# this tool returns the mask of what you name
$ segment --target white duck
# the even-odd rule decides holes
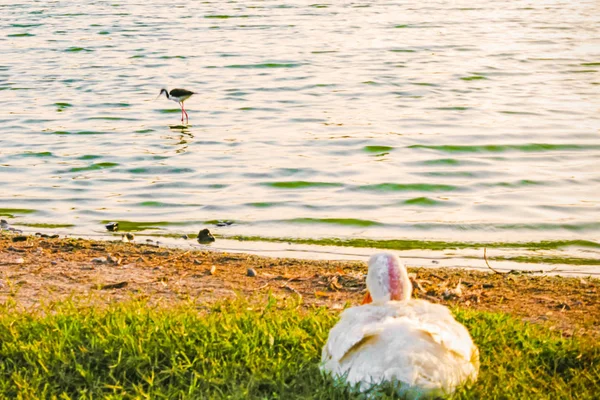
[[[341,315],[341,319],[331,331],[322,352],[322,369],[352,385],[357,385],[361,391],[377,390],[374,386],[384,382],[401,383],[399,393],[409,398],[436,397],[451,393],[461,384],[476,380],[479,367],[479,352],[466,328],[454,319],[447,307],[417,299],[411,299],[412,286],[405,267],[396,256],[390,253],[379,253],[370,258],[367,279],[367,292],[363,305],[347,309]]]

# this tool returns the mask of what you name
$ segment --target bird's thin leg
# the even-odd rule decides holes
[[[182,115],[181,122],[183,123],[184,118],[184,114],[183,103],[181,102],[179,103],[182,111]]]
[[[186,121],[189,121],[189,117],[187,113],[184,108],[184,104],[182,101],[182,107],[184,114],[185,112],[186,117]]]

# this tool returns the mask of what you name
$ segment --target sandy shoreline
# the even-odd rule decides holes
[[[141,297],[153,302],[166,303],[192,299],[198,302],[212,302],[241,295],[250,300],[261,300],[270,294],[281,297],[296,297],[306,308],[315,305],[341,310],[345,305],[358,303],[364,292],[365,262],[350,261],[307,260],[264,257],[239,253],[160,247],[155,245],[65,238],[52,239],[29,236],[23,241],[13,241],[14,235],[2,234],[0,238],[0,303],[15,301],[18,307],[25,308],[74,296],[85,297],[99,304]],[[453,306],[516,315],[527,321],[543,324],[569,335],[600,337],[600,280],[592,278],[518,274],[505,275],[454,268],[412,268],[409,261],[409,271],[415,287],[414,296]],[[255,277],[248,276],[248,267],[257,272]]]

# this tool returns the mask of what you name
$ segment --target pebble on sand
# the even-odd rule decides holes
[[[252,268],[248,268],[247,271],[247,276],[251,277],[255,277],[257,276],[257,272]]]
[[[108,231],[117,231],[118,229],[118,222],[110,222],[105,225],[105,226]]]

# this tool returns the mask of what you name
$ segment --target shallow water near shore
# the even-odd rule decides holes
[[[94,2],[82,6],[28,1],[0,6],[4,29],[1,37],[0,86],[4,102],[0,115],[0,215],[20,227],[103,234],[105,221],[119,220],[122,230],[167,234],[195,231],[204,225],[222,236],[249,235],[268,237],[397,239],[471,241],[599,240],[600,148],[600,47],[599,4],[594,1],[567,2],[484,1],[474,5],[465,1],[389,4],[374,2],[307,5],[301,2]],[[199,93],[186,102],[191,124],[181,126],[178,105],[156,96],[162,87],[183,87]],[[215,226],[226,219],[234,224]]]

